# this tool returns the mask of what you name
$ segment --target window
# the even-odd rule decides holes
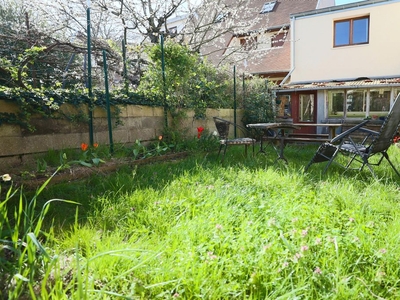
[[[346,115],[348,117],[365,117],[366,115],[367,103],[366,90],[347,90],[346,107],[347,110]]]
[[[303,94],[299,96],[299,120],[303,122],[314,122],[314,95],[312,94]]]
[[[383,88],[381,89],[371,89],[370,91],[362,89],[358,89],[343,91],[328,91],[328,116],[331,118],[358,118],[386,116],[390,108],[391,90]]]
[[[328,116],[332,118],[341,118],[345,115],[344,112],[344,95],[345,97],[344,91],[330,91],[328,94]]]
[[[283,46],[284,43],[286,38],[286,32],[282,32],[275,35],[271,38],[271,47],[279,47]]]
[[[276,114],[277,116],[286,117],[291,117],[291,100],[290,95],[283,94],[285,95],[278,95],[276,102],[277,107],[276,110],[277,110]]]
[[[260,12],[260,14],[262,14],[270,12],[273,10],[276,3],[276,1],[272,1],[270,2],[266,2],[263,6]]]
[[[224,20],[226,16],[226,14],[221,12],[216,16],[216,17],[214,21],[214,23],[219,23],[223,21],[224,21]]]
[[[369,42],[369,17],[362,17],[358,18],[336,21],[334,23],[334,45],[335,47],[361,44],[365,44]]]
[[[240,38],[240,44],[243,49],[247,51],[256,49],[257,47],[257,38],[256,36],[252,37],[249,36],[249,37]]]
[[[390,90],[380,89],[376,90],[371,90],[370,93],[370,115],[382,116],[387,115],[388,112],[390,108],[390,94],[391,96]]]
[[[171,35],[176,35],[177,33],[177,26],[172,27],[168,28],[168,33]]]

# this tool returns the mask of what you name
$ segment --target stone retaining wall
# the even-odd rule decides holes
[[[49,150],[59,150],[73,148],[79,148],[82,142],[89,143],[89,134],[88,123],[73,122],[63,119],[44,118],[39,116],[33,116],[31,122],[36,128],[36,132],[31,132],[17,125],[2,124],[0,127],[0,175],[5,161],[8,168],[14,162],[19,162],[29,155],[45,152]],[[132,105],[121,107],[120,117],[122,125],[112,127],[113,143],[133,144],[136,140],[145,141],[156,140],[158,136],[162,134],[164,123],[164,113],[162,108]],[[194,113],[187,110],[187,116],[182,125],[182,132],[185,132],[188,137],[193,136],[197,136],[197,127],[201,126],[207,129],[211,132],[215,130],[215,126],[212,117],[216,116],[233,121],[234,117],[234,113],[232,109],[207,109],[206,114],[207,118],[203,120],[193,119]],[[93,126],[94,142],[102,145],[109,144],[109,134],[108,129],[107,114],[105,110],[101,108],[96,108],[93,113],[94,117]],[[18,112],[18,107],[8,102],[0,101],[0,112]],[[70,112],[76,108],[67,104],[59,108]],[[237,111],[237,121],[240,122],[242,115],[242,111]],[[112,123],[115,124],[114,118]]]

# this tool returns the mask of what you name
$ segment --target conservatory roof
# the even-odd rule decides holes
[[[287,84],[273,88],[277,91],[291,91],[314,90],[320,90],[343,89],[370,88],[398,87],[400,87],[400,77],[395,77],[393,78],[381,78],[379,79],[361,78],[353,80],[344,81],[325,81],[321,82],[301,83],[293,83]]]

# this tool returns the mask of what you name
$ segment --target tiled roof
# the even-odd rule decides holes
[[[282,47],[271,48],[264,50],[260,50],[261,53],[249,59],[248,64],[246,71],[253,74],[263,74],[285,72],[289,72],[291,67],[290,60],[290,34],[288,34],[285,42]]]
[[[314,10],[316,9],[317,3],[319,1],[313,0],[295,0],[297,1],[289,0],[278,0],[273,12],[269,14],[269,20],[268,27],[273,27],[280,26],[285,24],[289,24],[291,14]],[[260,1],[263,2],[265,1]]]
[[[273,0],[249,0],[247,5],[242,8],[247,10],[247,17],[249,12],[254,16],[254,20],[258,20],[248,31],[269,30],[277,30],[285,25],[289,27],[291,14],[315,10],[317,6],[318,0],[277,0],[273,10],[264,14],[259,14],[264,4]],[[264,74],[282,72],[289,72],[290,68],[290,37],[288,36],[283,46],[265,50],[256,50],[255,55],[251,58],[247,60],[247,66],[246,71],[253,74]],[[204,45],[201,53],[206,53],[210,61],[216,64],[224,58],[223,54],[228,47],[233,35],[236,34],[242,34],[245,32],[230,32],[229,34],[225,34],[223,38],[213,41],[212,45]],[[221,0],[229,7],[234,7],[236,0]],[[240,19],[241,14],[239,12],[237,22],[244,21]]]
[[[277,86],[275,89],[279,91],[290,91],[313,90],[340,89],[370,88],[396,87],[400,87],[400,77],[394,78],[370,79],[369,78],[352,80],[350,81],[338,81],[322,82],[318,82],[295,84],[297,83],[282,85],[284,86]]]
[[[247,62],[247,67],[246,71],[253,74],[269,74],[281,72],[289,72],[290,68],[290,36],[288,35],[285,42],[282,47],[273,48],[265,50],[261,50]],[[263,18],[261,18],[259,23],[254,25],[250,30],[256,30],[260,28],[276,29],[281,27],[290,23],[290,14],[314,10],[317,5],[318,0],[277,0],[273,11],[265,14]],[[259,15],[261,9],[264,3],[269,2],[265,0],[258,0],[254,1],[251,1],[251,6],[254,10],[255,14]]]
[[[286,25],[290,23],[290,15],[295,13],[299,13],[308,11],[315,10],[317,6],[318,0],[277,0],[273,10],[271,12],[265,13],[263,18],[260,18],[260,21],[249,30],[256,30],[260,28],[272,28],[281,27],[282,25]],[[248,9],[252,11],[258,17],[260,14],[261,9],[266,2],[269,2],[273,0],[254,0],[250,2]]]

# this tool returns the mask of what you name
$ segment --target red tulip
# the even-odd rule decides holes
[[[86,151],[88,148],[88,144],[84,143],[81,144],[81,149],[82,151]]]
[[[202,127],[197,127],[198,135],[197,136],[199,140],[201,136],[201,134],[204,130],[204,128]]]

